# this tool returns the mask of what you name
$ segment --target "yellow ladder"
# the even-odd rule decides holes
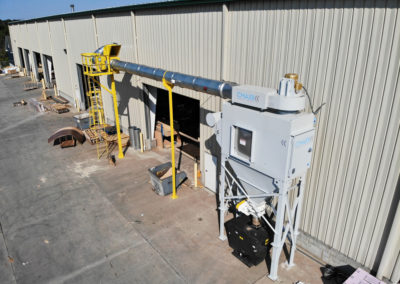
[[[81,54],[84,74],[87,78],[87,92],[86,94],[89,98],[90,105],[89,109],[90,125],[90,129],[97,134],[96,144],[98,160],[105,151],[101,149],[100,144],[103,138],[101,132],[106,128],[102,95],[102,88],[112,95],[114,108],[115,119],[118,141],[118,148],[119,152],[118,156],[121,160],[124,156],[121,141],[120,126],[114,76],[115,71],[111,68],[110,63],[112,59],[119,59],[118,57],[120,46],[113,44],[102,47],[101,53],[85,53]],[[109,76],[111,80],[111,90],[100,83],[99,77],[104,75]],[[106,145],[107,157],[108,155],[108,148]]]
[[[105,152],[101,150],[100,144],[102,140],[101,132],[106,126],[104,112],[103,102],[102,98],[101,87],[97,84],[92,76],[87,76],[88,90],[86,95],[88,96],[90,104],[89,110],[89,114],[90,128],[97,136],[96,142],[96,146],[98,159],[100,159],[101,155]],[[107,153],[108,157],[108,148],[106,146]]]

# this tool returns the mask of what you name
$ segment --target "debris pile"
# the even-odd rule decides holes
[[[15,102],[13,104],[14,107],[25,105],[28,103],[26,101],[22,99],[21,101]]]
[[[32,109],[38,112],[44,112],[48,109],[44,106],[44,104],[38,101],[34,98],[30,98],[29,100],[28,98],[28,106]]]
[[[19,68],[13,65],[9,65],[11,66],[8,66],[1,70],[0,71],[3,71],[1,72],[0,73],[8,74],[6,75],[17,74],[19,72]]]
[[[40,84],[40,83],[32,81],[27,81],[29,82],[24,82],[24,91],[27,91],[39,88]]]

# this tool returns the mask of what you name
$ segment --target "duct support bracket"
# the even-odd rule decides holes
[[[121,139],[120,126],[119,116],[118,109],[118,105],[116,91],[115,85],[114,74],[112,74],[110,75],[111,83],[111,92],[113,99],[114,110],[115,116],[115,121],[117,133],[118,144],[118,148],[119,152],[118,157],[120,159],[124,158],[124,154],[123,152]]]
[[[172,183],[173,181],[172,188],[172,199],[174,199],[178,198],[177,194],[176,193],[176,176],[175,171],[176,173],[175,160],[175,154],[174,133],[173,112],[173,106],[172,89],[174,86],[173,82],[170,82],[166,80],[165,76],[168,71],[165,71],[162,80],[164,87],[168,90],[169,100],[170,123],[171,139],[171,146],[172,178]]]

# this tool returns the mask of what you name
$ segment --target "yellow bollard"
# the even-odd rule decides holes
[[[197,177],[198,167],[197,162],[195,162],[194,167],[194,185],[197,189],[198,185],[198,175]]]
[[[172,199],[176,199],[178,197],[176,193],[176,185],[175,164],[175,155],[174,134],[173,114],[173,110],[172,89],[174,85],[166,80],[165,77],[167,70],[164,74],[162,82],[168,91],[169,95],[169,101],[170,121],[171,141],[171,150],[172,170],[172,180],[173,182],[172,187],[173,191],[172,195]]]
[[[145,152],[144,151],[143,133],[140,133],[140,141],[141,153]]]
[[[58,97],[58,92],[56,84],[54,84],[54,96],[57,97]]]

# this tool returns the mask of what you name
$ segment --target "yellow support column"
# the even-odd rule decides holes
[[[121,138],[120,129],[120,124],[119,117],[117,100],[115,84],[114,75],[112,74],[110,75],[111,79],[111,92],[112,94],[114,107],[115,119],[117,133],[118,143],[118,147],[119,151],[118,158],[122,159],[124,156],[122,148]]]
[[[176,185],[175,164],[175,155],[174,134],[173,114],[173,110],[172,89],[174,85],[166,80],[167,79],[163,78],[163,85],[167,88],[169,95],[169,103],[170,121],[171,141],[171,150],[172,170],[172,182],[173,180],[172,188],[173,190],[172,195],[172,199],[176,199],[178,197],[176,193]],[[164,77],[166,73],[165,71],[164,75]]]

